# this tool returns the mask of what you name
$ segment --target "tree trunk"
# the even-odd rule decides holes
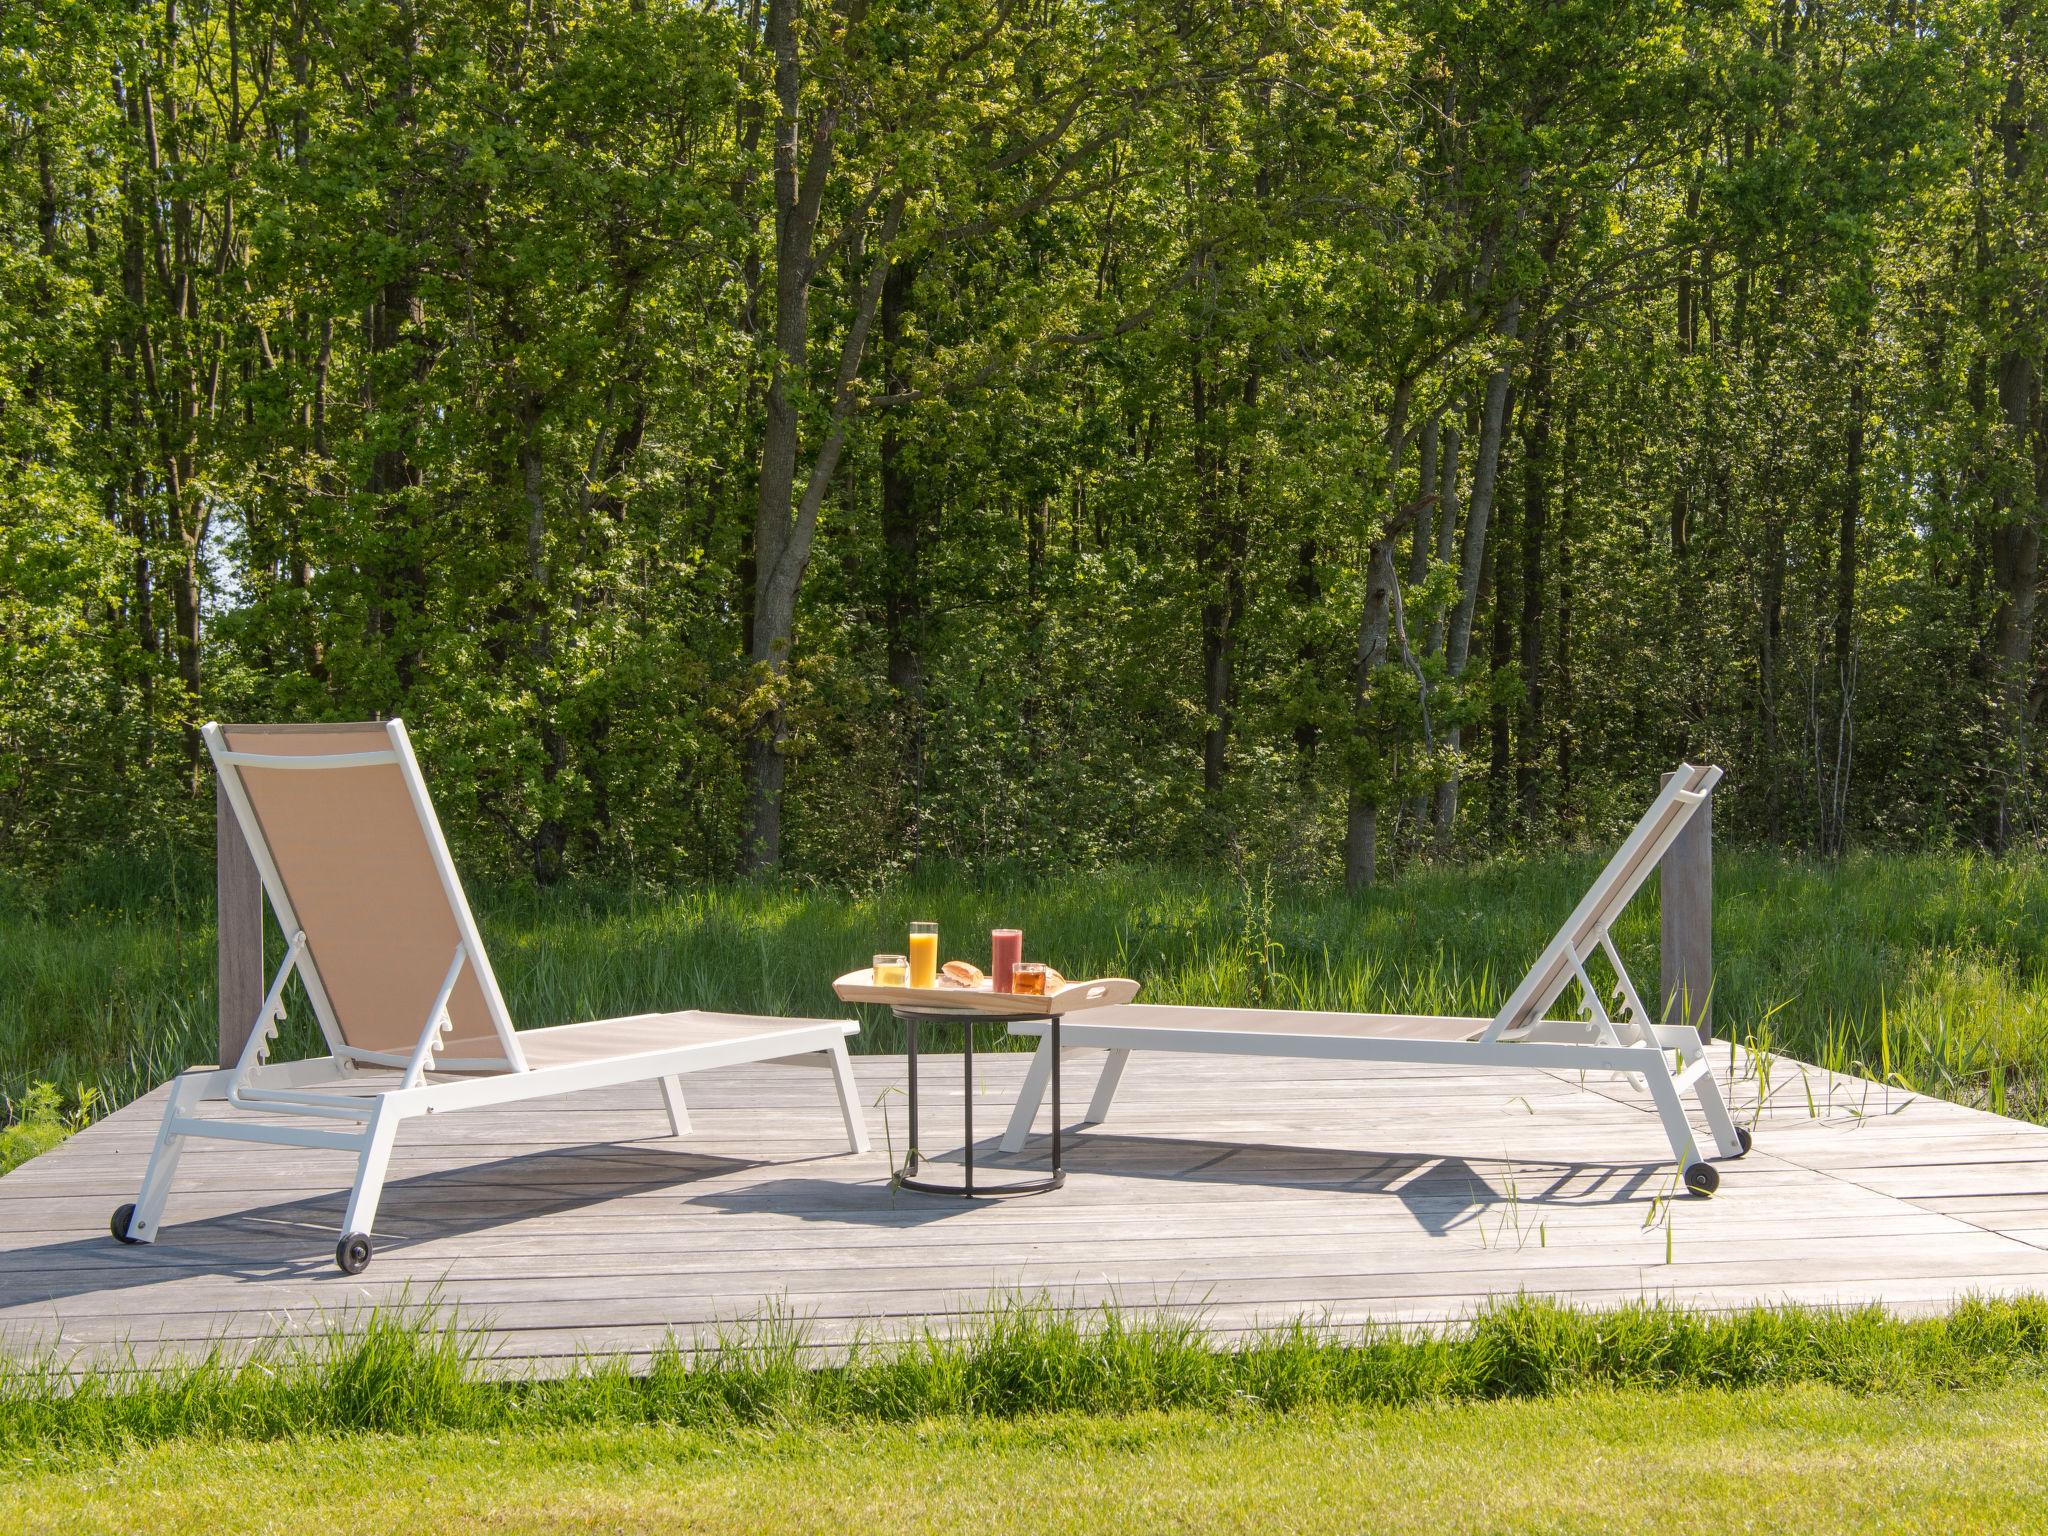
[[[924,618],[920,567],[923,509],[906,439],[907,411],[889,410],[882,424],[880,444],[880,513],[884,552],[883,588],[887,681],[894,697],[899,726],[899,788],[909,806],[903,833],[911,857],[918,855],[921,800],[924,792]],[[885,280],[880,311],[886,391],[895,396],[911,389],[910,360],[903,338],[903,324],[911,309],[916,274],[913,263],[894,261]]]
[[[1431,501],[1418,513],[1411,539],[1407,577],[1410,586],[1419,587],[1427,577],[1434,538],[1433,517],[1436,505]],[[1427,498],[1435,487],[1437,474],[1440,419],[1433,415],[1422,427],[1419,440],[1418,488],[1420,497]]]
[[[1299,633],[1313,634],[1315,610],[1320,606],[1323,594],[1320,566],[1321,551],[1318,539],[1313,534],[1301,540],[1296,550],[1296,572],[1293,584],[1300,618]],[[1305,796],[1313,787],[1315,759],[1321,731],[1313,706],[1304,706],[1293,725],[1298,785]],[[1308,680],[1312,691],[1320,657],[1313,639],[1303,639],[1297,647],[1297,660],[1302,677]]]
[[[1516,724],[1514,766],[1518,827],[1525,836],[1535,832],[1541,816],[1540,765],[1543,748],[1545,685],[1544,616],[1549,603],[1543,575],[1551,490],[1552,378],[1548,344],[1539,347],[1530,367],[1530,379],[1523,409],[1521,567],[1519,656],[1522,693]]]
[[[1573,564],[1577,519],[1577,439],[1574,395],[1567,381],[1560,408],[1561,468],[1558,485],[1559,515],[1556,549],[1557,616],[1554,672],[1555,686],[1551,709],[1557,746],[1557,774],[1554,813],[1558,829],[1567,836],[1576,830],[1573,629],[1575,588]],[[1567,360],[1577,348],[1577,337],[1568,333],[1565,345]]]
[[[1205,718],[1202,748],[1204,793],[1213,803],[1224,787],[1234,716],[1236,643],[1245,601],[1244,568],[1249,544],[1242,497],[1229,481],[1211,396],[1213,389],[1198,358],[1192,370],[1191,397],[1197,506],[1198,558],[1206,593],[1201,615],[1202,666]],[[1247,408],[1256,402],[1258,379],[1256,369],[1246,379],[1242,395]]]
[[[827,424],[798,493],[799,422],[796,396],[808,386],[809,301],[821,209],[835,164],[838,107],[828,104],[811,111],[807,147],[800,146],[804,105],[799,45],[801,0],[770,0],[764,35],[774,61],[773,90],[777,113],[774,142],[775,304],[753,535],[749,657],[766,695],[749,737],[744,758],[747,803],[739,870],[746,876],[766,873],[780,867],[786,731],[783,692],[791,663],[798,595],[811,557],[819,513],[846,445],[858,372],[891,266],[891,247],[909,194],[899,187],[880,219],[866,273],[852,304],[834,381]],[[849,264],[857,270],[869,248],[855,239]]]
[[[49,273],[57,264],[59,246],[57,237],[59,209],[53,155],[46,115],[34,115],[29,118],[30,137],[34,140],[37,172],[37,248],[41,263],[32,290],[35,307],[40,310],[48,308],[51,295]],[[43,393],[47,356],[41,347],[31,348],[25,383],[25,395],[32,404],[39,401]]]
[[[2048,513],[2048,479],[2036,434],[2039,385],[2036,359],[2025,347],[2033,329],[2032,296],[2017,292],[2008,299],[2005,342],[1998,369],[1996,399],[2010,453],[2029,455],[2035,468],[2031,488],[2019,489],[2020,475],[2003,477],[2012,488],[2001,491],[2002,515],[1992,535],[1992,570],[1999,601],[1993,623],[1995,738],[1993,847],[2003,851],[2031,821],[2031,679],[2042,529]],[[2030,165],[2029,145],[2041,138],[2042,115],[2028,109],[2027,62],[2022,56],[2024,32],[2016,4],[2001,8],[2014,54],[1997,120],[2006,195],[2019,199]]]
[[[157,672],[162,647],[155,609],[155,533],[148,509],[146,473],[142,466],[148,412],[142,358],[145,309],[148,302],[144,238],[147,192],[141,177],[124,170],[121,222],[121,279],[124,304],[118,342],[126,437],[122,458],[128,466],[109,480],[108,503],[120,510],[122,527],[133,541],[135,552],[130,569],[130,618],[142,656],[139,679],[142,722],[138,757],[145,768],[154,758]],[[140,108],[133,94],[117,91],[132,132],[139,128]]]
[[[1849,359],[1848,420],[1846,424],[1843,491],[1838,511],[1833,623],[1824,681],[1831,687],[1833,706],[1832,741],[1823,733],[1817,710],[1815,752],[1819,850],[1824,856],[1839,857],[1846,848],[1847,800],[1854,740],[1855,665],[1853,631],[1858,569],[1858,538],[1864,495],[1865,441],[1869,323],[1867,315],[1857,325],[1855,355]]]
[[[1682,257],[1676,282],[1676,316],[1677,350],[1681,358],[1690,357],[1696,349],[1697,319],[1693,248],[1688,244]],[[1677,469],[1670,519],[1670,540],[1673,554],[1683,560],[1690,541],[1693,467],[1689,451],[1682,451]],[[1696,172],[1688,174],[1685,205],[1685,217],[1689,227],[1699,217],[1700,179]]]
[[[1487,534],[1499,464],[1501,442],[1507,414],[1510,372],[1505,360],[1488,377],[1470,509],[1467,514],[1462,562],[1460,600],[1450,620],[1445,653],[1447,674],[1454,680],[1462,677],[1469,658],[1471,634],[1487,552]],[[1446,743],[1453,755],[1453,767],[1438,791],[1435,810],[1435,835],[1440,848],[1447,847],[1455,826],[1460,780],[1454,758],[1462,742],[1462,728],[1454,722],[1446,733]],[[1518,295],[1504,304],[1496,334],[1503,349],[1511,349],[1519,330],[1521,303]]]
[[[310,600],[313,566],[302,509],[293,509],[288,536],[290,548],[290,577],[293,588],[300,594],[301,654],[303,666],[310,676],[323,684],[327,683],[326,651],[317,614]],[[331,315],[322,318],[314,364],[312,398],[308,406],[307,425],[311,455],[315,462],[322,496],[331,499],[337,490],[327,440],[327,398],[331,373],[334,323]]]
[[[540,435],[545,401],[530,390],[521,395],[517,407],[519,492],[526,516],[525,540],[527,597],[524,620],[542,753],[542,785],[546,799],[568,764],[568,744],[558,721],[559,697],[549,677],[553,656],[543,448]],[[553,885],[563,875],[568,829],[558,809],[550,804],[540,817],[531,842],[531,867],[537,885]]]
[[[364,321],[369,358],[363,377],[364,412],[396,419],[379,431],[366,489],[371,502],[377,544],[367,564],[370,583],[370,629],[373,638],[390,652],[398,696],[386,703],[396,713],[416,683],[422,659],[423,612],[428,586],[415,495],[424,480],[414,456],[421,406],[415,394],[430,372],[432,357],[424,330],[425,312],[414,269],[406,268],[386,282],[372,300]],[[405,61],[389,100],[401,143],[409,143],[416,112],[413,68],[416,40],[409,32],[400,42]],[[408,178],[399,178],[385,232],[399,250],[412,250],[417,239]]]
[[[199,722],[202,715],[202,639],[198,555],[203,536],[203,518],[183,506],[188,487],[181,475],[166,493],[172,512],[172,537],[177,554],[170,567],[174,622],[174,646],[179,678],[185,698],[185,719],[181,729],[185,752],[187,791],[197,796],[201,786],[201,763],[206,752]]]
[[[408,273],[384,285],[365,319],[370,362],[364,374],[365,410],[396,417],[397,426],[378,434],[384,445],[374,452],[366,489],[372,504],[377,546],[367,564],[371,585],[370,631],[390,652],[398,694],[387,705],[395,713],[416,684],[422,659],[421,636],[427,585],[415,494],[424,482],[411,450],[417,438],[416,407],[410,387],[423,383],[432,364],[424,336],[424,308]]]
[[[2039,492],[2014,497],[2015,505],[1992,534],[1993,576],[1998,598],[1993,625],[1997,720],[1996,796],[1993,847],[2003,852],[2030,820],[2031,743],[2030,738],[2030,687],[2044,507]],[[2032,448],[2037,381],[2035,360],[2021,351],[2009,350],[2001,360],[1998,381],[1999,406],[2011,443]]]
[[[1514,661],[1514,624],[1518,586],[1513,521],[1514,505],[1509,502],[1499,537],[1492,541],[1484,567],[1482,589],[1489,597],[1489,667],[1494,678],[1506,677]],[[1487,832],[1490,844],[1495,850],[1507,846],[1512,818],[1512,707],[1504,700],[1495,702],[1490,710],[1488,772],[1485,800]]]
[[[1363,738],[1374,728],[1369,714],[1375,674],[1385,661],[1397,576],[1392,553],[1405,519],[1396,509],[1383,514],[1382,530],[1367,551],[1368,584],[1361,615],[1353,679],[1354,730]],[[1348,794],[1345,848],[1345,890],[1354,894],[1375,882],[1380,785],[1360,782],[1355,767]],[[1413,381],[1402,379],[1396,385],[1383,440],[1387,451],[1386,493],[1399,507],[1400,471],[1407,434],[1406,419]]]
[[[1445,542],[1451,536],[1455,519],[1454,485],[1439,486],[1440,464],[1446,481],[1455,480],[1456,429],[1445,431],[1440,416],[1432,416],[1423,426],[1419,442],[1418,494],[1425,503],[1418,516],[1411,544],[1407,577],[1410,588],[1418,588],[1426,581],[1441,529]],[[1422,835],[1430,801],[1426,793],[1418,792],[1406,798],[1402,808],[1401,840],[1412,849]],[[1424,654],[1433,654],[1437,641],[1433,634]]]
[[[1209,387],[1204,371],[1204,360],[1198,348],[1190,364],[1189,393],[1197,568],[1202,580],[1204,597],[1199,619],[1204,717],[1202,748],[1204,794],[1213,803],[1222,785],[1229,722],[1224,716],[1227,678],[1227,611],[1222,590],[1227,560],[1220,547],[1223,537],[1217,504],[1222,494],[1218,456],[1211,438]]]
[[[746,748],[747,811],[740,871],[750,876],[774,870],[780,864],[786,723],[780,692],[789,667],[797,594],[810,554],[810,530],[798,524],[794,499],[800,427],[793,393],[805,386],[808,366],[809,296],[818,196],[830,171],[835,120],[828,111],[813,125],[811,155],[806,164],[800,150],[802,77],[798,47],[801,0],[770,0],[765,20],[777,113],[773,147],[775,270],[771,373],[766,393],[753,545],[754,575],[749,659],[761,674],[768,698]]]
[[[1361,621],[1359,645],[1355,668],[1355,708],[1360,716],[1360,729],[1369,728],[1366,716],[1373,677],[1386,660],[1396,573],[1393,556],[1396,532],[1391,528],[1371,545],[1368,557],[1368,584]],[[1353,895],[1375,882],[1379,810],[1379,797],[1374,786],[1353,783],[1348,796],[1345,848],[1345,889]]]
[[[1779,739],[1783,616],[1783,596],[1787,566],[1787,528],[1774,489],[1769,493],[1765,516],[1758,645],[1759,753],[1763,777],[1762,796],[1766,836],[1773,843],[1783,840],[1782,768]]]
[[[1831,661],[1838,670],[1846,664],[1851,653],[1858,564],[1858,536],[1864,492],[1865,420],[1867,412],[1866,361],[1860,345],[1857,356],[1851,360],[1845,449],[1844,490],[1839,509]],[[1868,338],[1867,326],[1860,328],[1859,343]]]
[[[1449,564],[1456,550],[1456,539],[1460,523],[1460,457],[1464,432],[1453,422],[1442,429],[1435,558],[1439,564]],[[1440,658],[1445,651],[1450,613],[1448,609],[1438,613],[1432,623],[1427,642],[1427,655]]]

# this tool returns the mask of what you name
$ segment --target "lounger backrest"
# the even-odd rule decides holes
[[[299,970],[331,1049],[405,1061],[414,1050],[460,945],[467,953],[446,1010],[452,1024],[441,1050],[446,1058],[524,1068],[512,1026],[401,721],[387,723],[206,726],[205,735],[226,792],[254,854],[269,903],[286,935],[303,930],[308,945]]]
[[[1721,778],[1719,767],[1681,764],[1484,1033],[1486,1041],[1541,1019],[1575,979],[1574,955],[1586,957],[1640,888]]]

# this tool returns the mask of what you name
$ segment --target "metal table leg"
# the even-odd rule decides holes
[[[905,1021],[907,1027],[908,1107],[908,1148],[906,1156],[906,1168],[914,1172],[919,1160],[918,1047],[918,1020],[908,1017]]]
[[[1050,1020],[1053,1056],[1051,1081],[1053,1116],[1050,1174],[1044,1178],[993,1185],[976,1181],[974,1161],[974,1089],[975,1045],[972,1028],[976,1022],[1015,1022],[996,1015],[964,1015],[956,1013],[898,1013],[907,1026],[907,1095],[910,1144],[898,1187],[923,1193],[978,1199],[1045,1193],[1063,1186],[1065,1175],[1061,1163],[1061,1071],[1058,1018]],[[953,1023],[963,1027],[964,1151],[964,1180],[959,1186],[913,1177],[921,1163],[918,1080],[919,1060],[919,1027],[921,1023]],[[1021,1015],[1017,1018],[1040,1019],[1042,1015]]]

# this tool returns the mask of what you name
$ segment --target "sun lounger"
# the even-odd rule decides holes
[[[1719,768],[1682,765],[1498,1013],[1490,1019],[1124,1004],[1068,1015],[1062,1028],[1064,1051],[1103,1050],[1108,1055],[1084,1123],[1104,1121],[1131,1054],[1144,1051],[1624,1073],[1646,1084],[1686,1188],[1704,1196],[1719,1187],[1719,1172],[1700,1153],[1684,1103],[1687,1094],[1697,1102],[1719,1157],[1737,1158],[1750,1149],[1750,1134],[1733,1123],[1696,1029],[1651,1017],[1609,937],[1614,923],[1719,780]],[[1021,1150],[1040,1107],[1052,1065],[1042,1020],[1013,1023],[1012,1033],[1042,1037],[1001,1146],[1008,1151]],[[1600,953],[1612,969],[1617,1009],[1612,1015],[1586,967]],[[1576,986],[1582,1017],[1548,1018],[1548,1010]]]
[[[401,721],[384,724],[205,727],[204,734],[288,945],[245,1050],[233,1067],[193,1069],[176,1078],[137,1200],[114,1213],[113,1236],[127,1243],[154,1242],[184,1141],[193,1137],[347,1150],[357,1155],[357,1171],[335,1255],[342,1270],[358,1274],[369,1262],[379,1200],[396,1131],[406,1118],[627,1083],[657,1082],[675,1135],[690,1128],[680,1080],[685,1073],[749,1062],[786,1061],[828,1068],[852,1150],[870,1147],[844,1041],[859,1030],[853,1021],[757,1017],[698,1011],[648,1014],[524,1031],[514,1030]],[[285,985],[296,972],[330,1053],[313,1060],[269,1063],[267,1050],[284,1015]],[[198,1105],[219,1098],[248,1115],[201,1116]]]

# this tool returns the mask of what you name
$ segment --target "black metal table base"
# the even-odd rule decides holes
[[[992,1199],[1033,1195],[1052,1191],[1064,1186],[1066,1175],[1064,1170],[1046,1178],[1024,1182],[993,1185],[968,1181],[961,1184],[940,1184],[904,1175],[896,1180],[897,1187],[921,1193],[971,1199]]]
[[[1066,1176],[1061,1164],[1061,1090],[1060,1025],[1057,1015],[1048,1020],[1051,1055],[1051,1113],[1050,1171],[1047,1177],[991,1184],[976,1179],[973,1118],[974,1110],[974,1053],[973,1026],[977,1023],[1006,1023],[1045,1017],[1037,1014],[1001,1015],[896,1010],[896,1016],[907,1025],[907,1098],[909,1151],[897,1187],[927,1194],[973,1199],[991,1199],[1042,1194],[1062,1187]],[[963,1026],[964,1119],[964,1179],[959,1184],[912,1177],[921,1163],[932,1166],[920,1153],[918,1076],[919,1054],[919,1025],[923,1023],[957,1024]]]

